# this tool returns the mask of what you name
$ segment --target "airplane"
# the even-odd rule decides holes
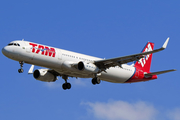
[[[32,64],[28,72],[29,74],[33,74],[34,78],[41,81],[46,82],[56,82],[58,76],[62,77],[66,82],[61,86],[65,90],[71,88],[71,84],[67,81],[68,77],[83,78],[92,78],[92,85],[100,84],[101,80],[114,83],[130,83],[147,81],[157,79],[157,75],[169,72],[175,71],[175,69],[168,70],[155,72],[150,72],[151,62],[152,58],[152,54],[163,50],[166,48],[169,41],[169,37],[167,39],[161,48],[154,50],[154,43],[148,42],[145,47],[141,53],[135,54],[119,57],[108,59],[104,59],[74,52],[49,46],[31,42],[22,40],[18,40],[10,42],[9,44],[2,49],[2,53],[7,57],[11,59],[19,62],[21,67],[18,71],[19,73],[23,73],[23,63]],[[47,68],[45,69],[38,69],[34,70],[34,66],[39,66]],[[134,62],[134,64],[128,65],[129,62]]]

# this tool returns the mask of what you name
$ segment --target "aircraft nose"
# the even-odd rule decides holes
[[[2,48],[2,53],[5,54],[6,50],[5,52],[5,48]]]
[[[2,53],[6,56],[7,56],[9,52],[8,51],[7,47],[3,47],[5,48],[2,48]]]

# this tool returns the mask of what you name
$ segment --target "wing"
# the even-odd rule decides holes
[[[167,39],[161,48],[146,52],[135,54],[126,56],[120,57],[109,59],[94,61],[94,64],[98,66],[100,70],[101,69],[103,71],[104,71],[109,68],[111,67],[120,66],[121,68],[121,65],[129,62],[137,61],[149,54],[155,53],[163,50],[166,48],[169,40],[169,38],[167,38]]]
[[[56,76],[61,76],[61,74],[56,71],[51,69],[47,69],[48,71],[49,72],[55,75]],[[33,74],[34,70],[34,65],[31,65],[30,70],[29,68],[28,74]]]

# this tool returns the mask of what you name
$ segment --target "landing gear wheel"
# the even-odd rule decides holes
[[[69,83],[64,83],[62,86],[62,87],[64,90],[69,89],[71,88],[71,84]]]
[[[101,81],[98,77],[96,80],[96,84],[100,84]]]
[[[19,74],[20,73],[23,73],[25,71],[22,69],[18,69]]]
[[[101,80],[98,78],[96,77],[92,79],[92,83],[93,85],[100,84]]]
[[[92,84],[95,85],[96,85],[96,79],[94,77],[92,80]]]
[[[62,87],[64,90],[69,89],[71,88],[71,84],[67,82],[68,76],[67,75],[63,75],[62,77],[65,81],[65,82],[62,86]]]
[[[62,86],[62,87],[65,91],[67,88],[65,82]]]
[[[70,89],[71,88],[71,84],[69,83],[66,84],[67,89]]]

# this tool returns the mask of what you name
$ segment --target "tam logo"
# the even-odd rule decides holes
[[[32,53],[34,53],[39,54],[41,51],[41,54],[46,56],[55,57],[55,55],[56,53],[54,48],[50,48],[46,46],[36,44],[32,43],[30,43],[28,44],[32,46]]]
[[[150,56],[150,54],[147,55],[143,58],[140,59],[139,62],[140,63],[143,68],[144,66],[146,63],[146,62]],[[150,44],[148,44],[148,45],[143,52],[147,52],[152,51],[152,48]]]

